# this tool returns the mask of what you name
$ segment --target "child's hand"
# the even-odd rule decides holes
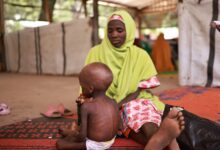
[[[86,98],[85,96],[81,94],[76,100],[76,103],[80,104],[80,105],[84,103]]]
[[[76,100],[76,104],[77,103],[81,105],[85,102],[93,101],[92,100],[92,98],[88,98],[81,94]]]

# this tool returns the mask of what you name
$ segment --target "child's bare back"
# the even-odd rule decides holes
[[[106,96],[101,96],[103,97],[98,97],[98,98],[91,101],[85,102],[81,107],[82,111],[87,111],[89,118],[88,117],[87,137],[90,139],[97,141],[106,141],[110,140],[117,134],[119,121],[119,113],[118,109],[117,104],[114,100],[110,99]]]

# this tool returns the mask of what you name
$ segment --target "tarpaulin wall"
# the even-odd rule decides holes
[[[35,28],[28,28],[21,31],[8,34],[5,37],[6,52],[7,70],[12,72],[25,73],[40,74],[44,74],[65,75],[78,74],[83,66],[87,54],[91,47],[91,28],[88,23],[88,19],[80,19],[69,22],[49,24],[51,25]]]
[[[179,4],[178,8],[179,18],[179,76],[180,84],[183,85],[208,86],[220,86],[220,32],[210,27],[210,22],[213,20],[219,20],[220,14],[220,5],[219,0],[183,0],[183,2]]]

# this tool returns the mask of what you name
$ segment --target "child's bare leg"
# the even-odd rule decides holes
[[[184,128],[184,123],[185,125],[183,114],[177,110],[173,109],[168,113],[167,117],[163,120],[159,129],[151,138],[147,144],[145,148],[145,150],[153,150],[158,149],[156,150],[161,150],[167,147],[172,148],[176,145],[174,141],[176,137],[178,137],[181,132]]]
[[[72,149],[76,150],[79,150],[86,149],[86,143],[84,142],[74,142],[75,140],[71,138],[72,139],[63,138],[65,139],[59,139],[56,144],[56,148],[59,150],[74,150]]]
[[[61,127],[58,129],[60,134],[64,137],[69,136],[74,136],[79,133],[79,128],[76,122],[74,121],[72,124],[71,128],[69,129],[62,127]]]

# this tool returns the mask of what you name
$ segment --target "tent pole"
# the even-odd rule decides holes
[[[5,26],[4,11],[4,1],[0,1],[0,72],[5,71],[6,71],[6,63],[5,54],[5,50],[4,39],[5,29],[4,24]]]
[[[141,37],[141,33],[142,25],[141,27],[142,23],[142,16],[140,11],[139,10],[135,10],[135,18],[137,18],[138,34],[139,40]]]
[[[98,19],[99,15],[98,6],[98,0],[93,0],[93,17],[92,21],[93,27],[93,35],[91,36],[93,36],[92,40],[93,38],[92,44],[93,46],[99,44],[99,34],[98,30],[99,28]]]
[[[82,0],[83,4],[85,17],[89,16],[88,15],[87,8],[87,0]]]
[[[141,33],[142,35],[141,31],[142,27],[141,28],[142,22],[142,16],[138,14],[138,27],[139,35],[139,39],[141,39]]]

